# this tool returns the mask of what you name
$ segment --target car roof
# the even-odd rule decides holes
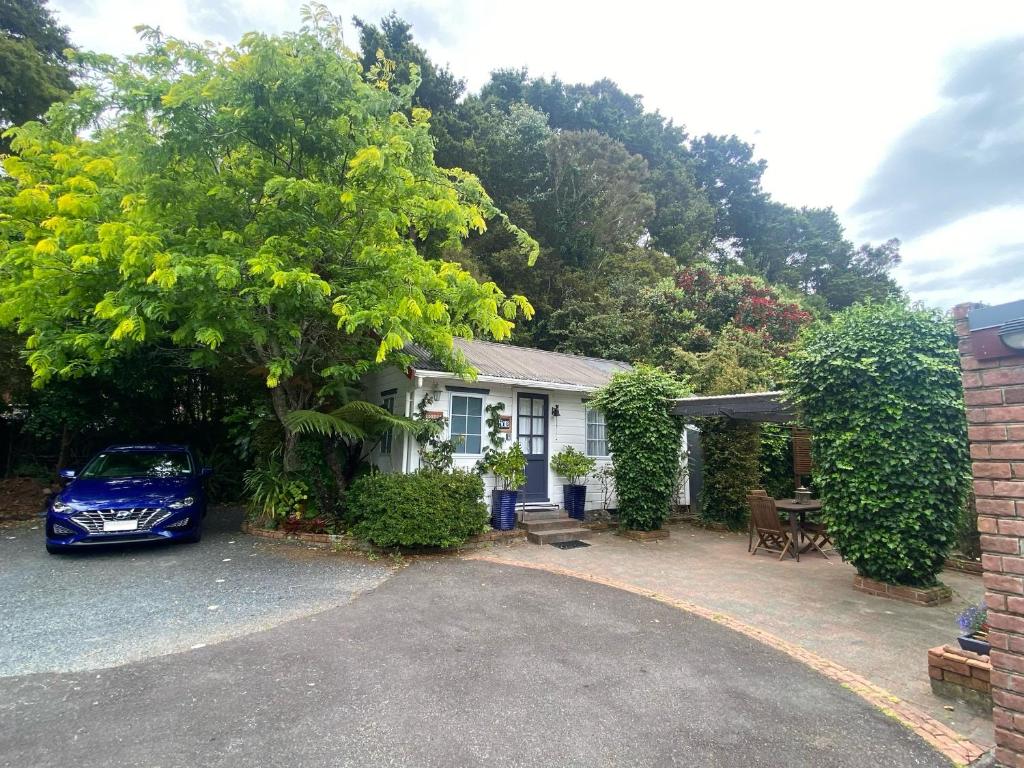
[[[147,444],[116,444],[108,446],[104,452],[138,452],[161,451],[181,451],[186,452],[190,451],[190,447],[184,444],[162,443],[151,443]]]

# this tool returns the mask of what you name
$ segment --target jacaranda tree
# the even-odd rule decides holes
[[[420,343],[461,371],[466,365],[452,354],[452,338],[482,335],[497,339],[508,337],[518,316],[533,313],[525,297],[507,296],[493,283],[480,281],[439,255],[496,219],[514,233],[525,259],[532,263],[538,246],[496,208],[474,175],[435,166],[427,109],[411,107],[417,72],[393,88],[394,66],[383,58],[367,72],[343,43],[337,21],[321,7],[307,8],[301,32],[279,36],[248,33],[236,47],[216,48],[163,37],[158,30],[143,29],[146,51],[130,57],[82,56],[88,86],[50,110],[45,120],[11,129],[14,154],[3,161],[9,177],[0,195],[0,321],[24,333],[35,384],[86,373],[142,345],[176,346],[190,350],[195,365],[215,365],[232,357],[265,378],[278,417],[338,400],[359,375],[384,362],[401,362],[405,344]],[[285,469],[293,467],[294,433],[286,431]]]

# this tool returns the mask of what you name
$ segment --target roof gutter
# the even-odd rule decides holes
[[[483,375],[478,375],[473,381],[485,383],[505,384],[512,386],[587,393],[595,391],[599,387],[558,382]],[[450,379],[467,380],[456,373],[427,370],[413,370],[413,375],[419,379]]]

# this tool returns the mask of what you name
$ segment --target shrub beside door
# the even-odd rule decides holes
[[[569,482],[563,486],[563,501],[564,507],[569,516],[576,519],[583,520],[585,516],[586,498],[586,485],[582,483],[595,469],[596,463],[593,458],[570,446],[566,446],[559,453],[552,457],[551,464],[552,470],[558,475],[566,478]]]

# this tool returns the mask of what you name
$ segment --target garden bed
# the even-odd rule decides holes
[[[929,649],[928,654],[928,672],[932,691],[938,696],[963,702],[970,710],[983,717],[992,717],[992,699],[990,678],[991,672],[991,664],[988,656],[977,654],[949,645]]]
[[[873,595],[929,607],[952,601],[952,589],[942,584],[927,588],[920,588],[890,584],[856,575],[853,584],[855,590]]]
[[[52,490],[35,478],[27,477],[16,477],[0,480],[0,521],[16,521],[33,519],[40,516],[43,512],[46,501]]]
[[[984,570],[980,560],[976,560],[957,557],[950,557],[945,562],[944,567],[947,569],[980,576],[983,575]]]
[[[496,542],[517,540],[525,538],[525,531],[519,529],[508,531],[490,530],[472,537],[461,546],[447,549],[436,547],[407,547],[389,548],[379,547],[346,534],[314,533],[299,532],[291,533],[279,529],[275,530],[258,527],[246,522],[241,526],[242,532],[261,538],[294,542],[326,549],[349,550],[381,554],[398,551],[404,554],[440,554],[488,546]]]

